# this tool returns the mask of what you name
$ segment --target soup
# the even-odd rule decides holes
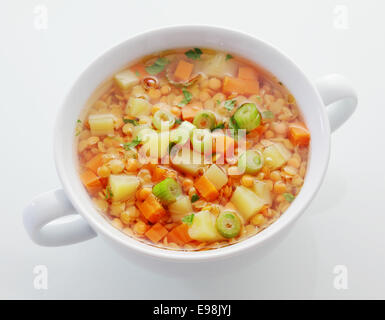
[[[75,132],[79,164],[79,176],[96,207],[114,226],[129,236],[158,247],[175,250],[204,250],[218,248],[236,243],[256,234],[274,222],[284,213],[301,190],[306,172],[310,139],[310,134],[301,116],[295,98],[280,81],[267,71],[241,57],[229,53],[201,48],[169,50],[144,57],[118,72],[104,84],[102,92],[85,112],[85,117],[78,121]]]

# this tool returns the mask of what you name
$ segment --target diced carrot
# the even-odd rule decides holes
[[[166,178],[167,170],[165,168],[158,166],[156,166],[153,172],[152,177],[153,182],[155,182],[163,180]]]
[[[263,134],[267,129],[267,126],[263,125],[261,125],[259,126],[255,129],[251,131],[251,132],[247,134],[247,137],[251,139],[254,138],[256,138]]]
[[[98,168],[103,165],[103,155],[104,154],[100,153],[91,158],[86,164],[85,167],[89,169],[95,173],[97,173]]]
[[[247,67],[239,67],[238,74],[238,78],[248,80],[257,80],[257,73],[253,68]]]
[[[223,91],[226,93],[233,93],[235,92],[239,94],[257,94],[259,91],[259,82],[255,80],[249,80],[230,77],[225,76],[227,77],[224,77],[223,86]]]
[[[192,121],[197,113],[197,112],[201,110],[202,109],[198,106],[191,105],[187,105],[182,108],[182,116],[183,120],[190,121]]]
[[[289,126],[289,138],[291,142],[295,145],[306,146],[309,144],[310,140],[310,134],[308,130],[306,129],[305,125],[299,124],[292,124],[290,125]]]
[[[190,77],[194,67],[194,65],[190,63],[183,60],[179,60],[178,64],[174,73],[174,77],[178,80],[185,82],[189,80]]]
[[[102,187],[102,185],[98,177],[95,173],[88,169],[82,173],[80,177],[83,184],[84,184],[88,191],[93,193],[100,190]]]
[[[201,195],[204,198],[208,201],[214,201],[219,195],[219,191],[215,188],[214,184],[205,176],[203,175],[195,181],[194,186],[198,191]]]
[[[138,63],[130,68],[131,72],[132,71],[141,79],[149,75],[146,70],[144,65],[142,64],[144,63]]]
[[[225,155],[230,156],[230,157],[234,155],[235,144],[235,140],[229,136],[225,135],[219,135],[214,138],[214,140],[213,151],[217,153]]]
[[[151,163],[147,163],[143,165],[142,168],[142,169],[146,169],[150,171],[150,172],[152,175],[154,171],[157,166],[156,164]]]
[[[158,223],[157,223],[151,227],[145,234],[149,240],[150,240],[154,243],[156,243],[158,242],[167,235],[168,231],[162,224]]]
[[[158,202],[157,198],[152,194],[150,194],[146,199],[144,202],[136,204],[141,212],[146,219],[152,223],[154,223],[158,222],[161,217],[165,215],[166,212],[162,205]]]
[[[170,242],[176,243],[177,245],[181,246],[192,241],[188,233],[188,227],[186,224],[182,223],[170,231],[167,236],[167,241]]]

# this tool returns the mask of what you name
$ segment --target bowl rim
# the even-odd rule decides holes
[[[174,25],[145,31],[132,36],[107,49],[88,64],[79,74],[67,94],[58,113],[55,125],[54,146],[55,165],[61,182],[68,197],[78,213],[82,216],[97,233],[103,237],[112,239],[123,248],[132,250],[157,259],[179,262],[197,262],[208,261],[230,257],[260,246],[276,237],[296,221],[310,204],[320,187],[326,172],[330,155],[330,127],[325,108],[320,95],[313,83],[309,80],[300,67],[279,49],[266,41],[244,32],[219,26],[198,24],[200,25]],[[277,53],[283,62],[290,64],[295,71],[297,76],[302,78],[308,85],[308,89],[318,107],[322,130],[321,135],[323,139],[321,152],[322,159],[317,159],[318,163],[317,169],[311,182],[306,179],[298,198],[302,198],[301,203],[296,199],[281,217],[271,225],[257,234],[235,244],[216,249],[204,251],[180,251],[164,249],[146,244],[128,236],[121,231],[109,225],[101,223],[101,215],[97,210],[90,207],[91,200],[89,197],[88,206],[84,201],[80,201],[79,195],[65,168],[68,164],[65,160],[63,146],[63,130],[72,135],[72,132],[62,119],[66,117],[66,107],[70,101],[71,96],[76,92],[76,88],[84,79],[84,75],[95,67],[97,63],[113,51],[118,51],[124,46],[141,38],[164,33],[181,32],[181,31],[214,33],[215,34],[229,34],[249,41],[253,41]],[[310,157],[313,153],[314,149],[312,140],[309,152]],[[307,189],[307,197],[300,197]],[[78,113],[82,112],[80,107]],[[96,212],[99,217],[95,216]]]

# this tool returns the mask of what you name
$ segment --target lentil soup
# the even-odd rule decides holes
[[[175,250],[207,250],[233,244],[256,234],[271,224],[284,213],[301,190],[306,172],[310,139],[310,135],[300,113],[295,99],[281,82],[267,71],[241,57],[229,53],[200,48],[170,50],[145,57],[116,73],[96,101],[85,112],[85,117],[78,120],[75,134],[78,153],[80,178],[98,210],[117,228],[128,235],[152,245]]]

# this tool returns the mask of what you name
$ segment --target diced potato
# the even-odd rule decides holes
[[[193,212],[193,210],[191,202],[188,196],[184,195],[178,198],[175,202],[171,203],[168,207],[168,209],[174,222],[178,222],[179,221],[185,216]]]
[[[139,79],[132,70],[125,70],[115,74],[114,79],[116,83],[121,89],[126,90],[130,89],[130,88],[139,83]]]
[[[172,157],[171,158],[171,162],[174,167],[179,170],[185,173],[187,173],[193,175],[197,175],[199,172],[204,166],[203,162],[202,155],[192,151],[191,150],[186,148],[182,148],[177,154]]]
[[[109,185],[111,189],[112,195],[112,199],[115,201],[124,201],[128,199],[134,195],[139,185],[139,179],[135,176],[131,175],[127,175],[121,174],[123,175],[110,175],[109,180]]]
[[[94,114],[89,116],[88,120],[90,127],[92,136],[93,135],[104,135],[113,134],[114,132],[114,122],[115,118],[114,115],[110,114]]]
[[[222,53],[218,53],[206,61],[204,67],[204,72],[209,76],[222,77],[225,75],[236,76],[237,70],[237,64],[232,60],[226,60],[226,54]]]
[[[228,177],[226,173],[220,168],[215,164],[214,164],[210,166],[210,167],[205,173],[204,175],[213,183],[217,190],[220,190],[223,186],[227,184],[228,180]]]
[[[207,242],[212,242],[222,240],[223,238],[218,232],[216,228],[216,217],[208,211],[200,211],[194,215],[193,221],[191,226],[189,227],[188,232],[190,237],[195,240]]]
[[[134,117],[146,116],[150,115],[152,106],[151,105],[147,100],[140,98],[135,98],[131,97],[128,101],[126,107],[126,113]]]
[[[283,166],[291,157],[291,152],[284,147],[281,143],[275,143],[265,148],[263,152],[264,160],[265,164],[269,169],[274,170]]]
[[[268,183],[259,180],[255,180],[252,189],[257,196],[263,200],[265,204],[271,204],[272,202],[272,198],[271,193],[267,184]]]
[[[260,211],[265,204],[265,202],[259,197],[250,189],[243,186],[238,186],[234,192],[231,199],[231,203],[235,206],[244,219],[246,222],[254,215]]]

